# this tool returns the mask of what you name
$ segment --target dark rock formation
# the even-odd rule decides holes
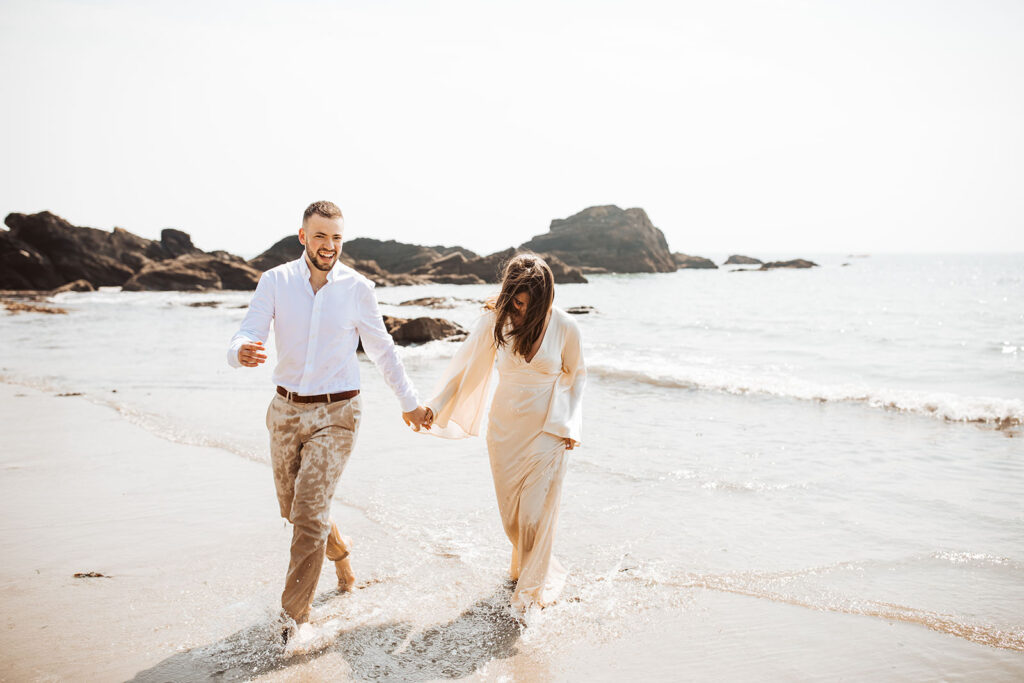
[[[175,258],[179,256],[187,254],[202,253],[202,251],[193,245],[190,235],[182,231],[170,228],[166,228],[162,230],[160,243],[166,256],[163,258]]]
[[[19,290],[24,289],[50,289],[60,285],[64,279],[54,271],[52,263],[43,253],[16,237],[10,231],[0,231],[0,289]]]
[[[679,269],[716,269],[719,267],[711,260],[703,257],[695,256],[679,253],[674,253],[673,257]]]
[[[208,254],[186,254],[177,258],[148,264],[122,286],[125,291],[153,290],[158,291],[199,291],[223,289],[238,290],[254,290],[261,273],[239,257],[223,252],[215,252]]]
[[[723,265],[759,265],[764,263],[760,260],[752,257],[741,255],[730,255]]]
[[[297,234],[292,234],[281,239],[266,250],[249,261],[249,265],[262,272],[297,258],[303,254],[304,248],[300,242]]]
[[[348,250],[348,243],[344,244],[339,260],[374,282],[377,286],[394,286],[401,285],[422,284],[424,280],[403,274],[395,274],[387,271],[372,259],[356,259]],[[261,271],[265,271],[282,264],[299,258],[305,250],[296,233],[282,238],[268,249],[249,261],[249,265]]]
[[[52,294],[58,294],[66,292],[91,292],[96,290],[91,283],[85,280],[77,280],[65,284],[53,290]]]
[[[476,254],[460,247],[429,247],[399,242],[392,240],[383,241],[371,238],[357,238],[344,243],[344,251],[357,260],[373,260],[383,269],[392,273],[408,273],[448,255],[459,254],[468,258],[475,258]]]
[[[136,266],[149,261],[146,252],[155,242],[135,236],[123,230],[110,232],[90,228],[76,227],[52,213],[43,212],[35,215],[9,214],[4,221],[11,229],[11,236],[29,245],[49,260],[56,282],[51,281],[51,287],[79,279],[86,279],[95,286],[120,286],[134,274]]]
[[[596,309],[592,306],[586,305],[582,305],[565,309],[565,312],[570,314],[577,315],[582,315],[587,314],[596,313]]]
[[[111,232],[87,227],[77,227],[48,211],[30,215],[14,213],[8,215],[4,221],[11,229],[9,233],[0,233],[0,264],[4,265],[4,273],[0,278],[0,286],[54,288],[66,283],[83,280],[94,287],[123,285],[139,272],[153,264],[185,255],[195,255],[204,253],[194,246],[189,235],[179,230],[168,228],[163,230],[159,241],[141,237],[121,228],[114,228]],[[16,276],[23,281],[15,285]]]
[[[423,317],[412,319],[399,318],[385,315],[383,317],[385,326],[397,345],[421,344],[431,341],[443,339],[458,340],[467,336],[468,332],[458,324],[444,319]]]
[[[412,274],[422,276],[431,282],[459,284],[499,283],[504,265],[511,257],[523,250],[510,248],[485,256],[468,259],[461,253],[455,253],[414,270]],[[587,283],[580,269],[569,266],[554,254],[538,254],[547,262],[552,271],[556,283]],[[463,277],[463,281],[451,280],[453,276]]]
[[[435,245],[428,248],[435,250],[443,256],[446,256],[457,252],[463,254],[468,259],[478,258],[479,254],[460,246],[441,246]]]
[[[785,268],[807,268],[816,267],[819,265],[811,261],[802,259],[794,259],[796,260],[770,262],[764,263],[759,270],[765,270]]]
[[[397,345],[420,344],[439,339],[450,339],[456,337],[463,337],[468,334],[466,330],[457,324],[448,320],[437,318],[422,317],[409,320],[398,326],[391,333]]]
[[[662,231],[655,227],[643,209],[637,208],[623,210],[615,205],[589,207],[566,219],[552,220],[549,232],[524,243],[521,248],[555,255],[570,266],[587,266],[604,268],[612,272],[673,272],[677,268]]]

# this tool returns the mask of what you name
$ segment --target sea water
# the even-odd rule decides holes
[[[336,495],[338,523],[362,530],[363,572],[378,583],[353,602],[319,605],[327,654],[342,655],[353,678],[536,677],[615,677],[639,670],[652,677],[868,675],[916,678],[958,673],[1011,680],[1024,670],[1024,255],[819,256],[820,269],[750,272],[729,268],[650,275],[597,275],[586,285],[558,285],[555,305],[595,309],[578,317],[588,369],[583,446],[571,452],[555,551],[571,571],[564,598],[523,631],[501,618],[509,547],[501,532],[483,439],[450,442],[406,432],[395,400],[368,359],[361,360],[365,408],[359,442]],[[5,380],[84,396],[175,442],[220,446],[226,458],[268,459],[264,414],[273,393],[269,363],[258,369],[231,369],[225,359],[227,344],[243,317],[250,293],[132,293],[104,290],[55,297],[69,315],[20,314],[0,317],[0,376]],[[427,285],[376,289],[383,313],[402,317],[439,316],[470,326],[494,286]],[[450,341],[399,350],[411,378],[425,398],[457,346]],[[895,625],[910,645],[899,657],[864,652],[855,666],[840,655],[857,649],[846,637],[885,638],[874,631]],[[447,298],[451,308],[440,310],[398,304],[424,296]],[[248,667],[250,655],[227,650],[224,666]],[[408,626],[400,634],[386,630],[395,618]]]

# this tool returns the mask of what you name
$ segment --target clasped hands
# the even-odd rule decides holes
[[[402,417],[406,425],[412,426],[414,431],[419,432],[421,428],[429,430],[432,425],[434,417],[432,410],[428,407],[422,406],[417,406],[414,410],[402,413]]]
[[[429,430],[433,424],[434,416],[432,409],[424,406],[418,406],[413,411],[403,412],[402,417],[406,424],[412,426],[414,431],[419,432],[421,428]],[[570,438],[564,438],[566,450],[573,450],[576,446],[578,442]]]

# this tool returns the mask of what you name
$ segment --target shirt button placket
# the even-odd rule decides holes
[[[304,374],[302,381],[303,389],[306,393],[313,393],[310,389],[310,383],[315,379],[314,366],[314,360],[316,357],[316,353],[322,297],[314,295],[314,301],[311,315],[305,365]]]

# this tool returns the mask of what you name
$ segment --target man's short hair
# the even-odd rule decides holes
[[[308,218],[315,214],[328,219],[343,218],[342,212],[337,205],[329,201],[317,201],[310,204],[305,210],[303,216],[303,224],[305,224]]]

